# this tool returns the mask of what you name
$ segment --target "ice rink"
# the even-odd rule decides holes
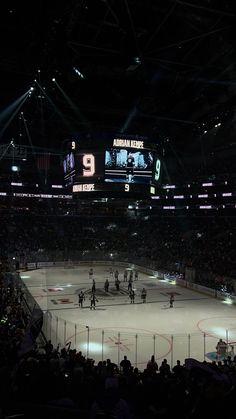
[[[164,357],[173,366],[178,358],[183,362],[186,357],[196,358],[200,361],[216,359],[216,345],[220,337],[226,341],[230,351],[236,342],[236,308],[234,304],[227,304],[223,301],[189,289],[178,286],[173,281],[161,280],[140,272],[138,280],[133,282],[133,288],[135,292],[135,303],[131,305],[128,293],[128,282],[124,282],[123,278],[124,268],[114,266],[113,270],[119,270],[120,290],[116,290],[114,280],[107,265],[93,265],[94,277],[96,288],[96,310],[90,310],[90,300],[92,280],[89,276],[89,265],[69,268],[44,268],[20,273],[21,277],[32,295],[45,313],[44,329],[55,346],[63,347],[71,341],[71,347],[82,351],[84,355],[92,358],[97,362],[108,358],[118,364],[126,354],[134,366],[143,369],[153,353],[159,365]],[[78,304],[78,294],[80,290],[84,290],[86,298],[82,309]],[[141,291],[144,286],[147,291],[147,302],[142,304]],[[175,298],[173,309],[169,307],[169,297],[172,292]],[[109,292],[105,293],[104,284],[106,279],[110,280]]]

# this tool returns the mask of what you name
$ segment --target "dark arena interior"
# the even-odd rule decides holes
[[[29,419],[168,419],[175,416],[193,419],[230,415],[235,408],[236,386],[236,163],[236,116],[235,4],[229,0],[82,0],[23,2],[2,0],[0,7],[1,54],[0,59],[0,337],[0,419],[24,418]]]

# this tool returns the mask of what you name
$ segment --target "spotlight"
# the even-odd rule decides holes
[[[139,65],[141,64],[141,60],[140,57],[134,57],[134,62]]]
[[[84,79],[84,75],[75,67],[73,67],[74,72],[81,78]]]

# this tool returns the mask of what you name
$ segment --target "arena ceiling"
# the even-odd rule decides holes
[[[208,0],[91,0],[66,0],[59,2],[40,0],[36,2],[2,0],[0,16],[1,45],[0,64],[0,124],[1,144],[14,138],[16,142],[48,148],[60,149],[65,138],[75,133],[95,137],[97,132],[124,132],[143,135],[161,143],[166,153],[172,153],[176,161],[184,155],[202,159],[218,150],[229,150],[231,155],[234,148],[235,126],[236,63],[235,50],[235,14],[234,1]],[[35,88],[22,104],[15,101],[31,87]]]

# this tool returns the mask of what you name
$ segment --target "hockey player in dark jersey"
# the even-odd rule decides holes
[[[146,303],[146,299],[147,293],[145,288],[143,288],[141,292],[141,298],[143,303]]]
[[[133,289],[131,289],[129,293],[130,303],[133,304],[134,304],[135,298],[135,293]]]
[[[120,281],[117,277],[115,280],[115,282],[116,290],[119,291],[120,289]]]
[[[109,282],[107,278],[104,285],[105,292],[108,292],[109,290]]]
[[[171,293],[169,303],[170,304],[169,307],[172,308],[173,308],[174,299],[174,295],[175,294]]]
[[[79,294],[78,293],[78,297],[79,307],[83,308],[83,303],[85,299],[85,295],[83,291],[81,290]]]
[[[92,293],[90,299],[90,310],[94,309],[95,311],[96,306],[96,302],[98,302],[98,301],[94,293]]]
[[[126,167],[126,174],[127,180],[129,183],[133,181],[134,170],[135,162],[134,156],[130,153],[129,153],[127,158]]]
[[[95,293],[96,291],[96,284],[94,279],[93,278],[92,290],[91,288],[92,293]]]

